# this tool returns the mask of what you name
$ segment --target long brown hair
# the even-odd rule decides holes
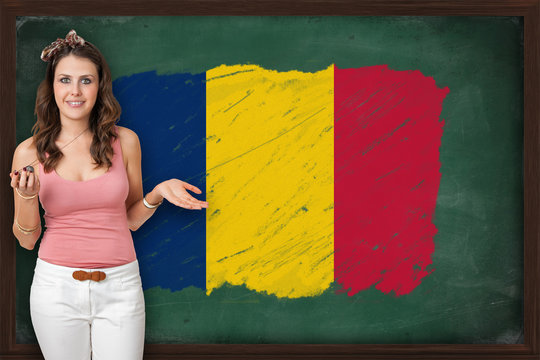
[[[89,122],[89,129],[93,135],[93,139],[90,149],[91,156],[96,164],[96,168],[104,166],[108,168],[112,165],[113,150],[111,140],[117,137],[114,127],[121,113],[121,108],[114,96],[112,90],[112,80],[109,67],[100,51],[93,44],[86,42],[84,46],[77,46],[73,48],[66,46],[57,53],[49,62],[47,66],[45,78],[38,87],[34,114],[38,117],[32,129],[34,142],[36,146],[38,159],[44,166],[46,172],[52,171],[64,155],[55,143],[61,131],[61,126],[59,110],[55,100],[53,84],[55,71],[57,65],[61,59],[69,55],[86,58],[92,61],[97,67],[99,79],[99,87],[96,102],[91,112]]]

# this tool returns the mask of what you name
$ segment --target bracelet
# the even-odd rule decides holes
[[[149,204],[146,200],[144,195],[143,199],[143,203],[147,208],[152,209],[156,208],[163,203],[163,200],[160,200],[162,201],[156,204]]]
[[[36,227],[35,227],[32,229],[27,229],[22,227],[18,222],[16,218],[15,217],[14,221],[20,232],[21,232],[26,235],[27,235],[31,234],[35,232],[39,229],[40,225],[39,223]]]
[[[15,188],[16,191],[20,197],[26,200],[32,199],[36,197],[39,194],[37,193],[31,196],[25,196],[21,194],[18,188]]]

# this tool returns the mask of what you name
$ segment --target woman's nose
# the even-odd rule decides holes
[[[76,96],[80,95],[80,89],[79,84],[75,82],[76,83],[73,83],[71,91],[72,95],[78,95]]]

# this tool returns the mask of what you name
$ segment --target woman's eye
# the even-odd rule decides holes
[[[89,84],[93,82],[90,79],[86,78],[85,78],[81,80],[81,83],[84,84]],[[61,77],[60,82],[65,83],[66,83],[66,84],[70,82],[70,79],[68,78],[62,78]]]

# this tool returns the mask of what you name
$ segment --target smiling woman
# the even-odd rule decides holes
[[[76,134],[64,134],[65,138],[59,137],[56,141],[60,146],[65,145],[79,133],[85,132],[93,108],[96,102],[99,88],[98,86],[99,82],[98,70],[95,64],[87,58],[78,57],[74,55],[68,55],[59,61],[55,71],[54,82],[53,88],[55,100],[58,107],[61,123],[70,123],[76,130]],[[90,167],[81,174],[74,173],[71,169],[79,167],[80,170],[80,164],[84,164],[86,159],[77,156],[67,157],[64,160],[58,163],[55,169],[56,173],[65,174],[61,177],[74,180],[78,180],[84,177],[91,177],[98,176],[104,173],[108,169],[93,169]],[[84,155],[84,152],[76,152]]]
[[[99,82],[98,71],[95,64],[87,58],[81,58],[73,55],[69,55],[62,59],[57,65],[54,83],[54,88],[55,100],[58,105],[60,113],[60,117],[73,120],[83,120],[88,118],[96,101],[99,88],[98,87]]]
[[[204,209],[209,205],[192,197],[186,190],[201,193],[201,189],[177,179],[171,179],[160,183],[143,198],[140,145],[137,135],[127,128],[115,126],[122,110],[113,95],[110,70],[100,51],[71,30],[65,39],[59,39],[42,51],[42,60],[48,61],[45,78],[38,88],[35,109],[37,121],[33,128],[34,134],[18,146],[13,157],[13,169],[20,169],[10,173],[15,202],[13,231],[21,246],[29,250],[33,249],[41,233],[38,199],[45,211],[46,230],[40,245],[30,296],[30,312],[34,329],[45,359],[65,360],[101,357],[119,359],[142,359],[145,335],[145,304],[137,259],[130,230],[135,231],[151,216],[164,199],[178,206],[190,209]],[[38,166],[32,167],[37,157]]]
[[[70,55],[61,60],[57,65],[54,83],[54,92],[55,100],[60,112],[60,117],[63,122],[70,121],[78,121],[83,122],[89,119],[91,111],[96,101],[98,90],[98,83],[90,80],[88,77],[97,78],[97,71],[96,67],[90,60]],[[85,73],[91,71],[91,75],[86,74],[79,76],[78,73]],[[76,75],[69,75],[65,73],[70,71]]]

